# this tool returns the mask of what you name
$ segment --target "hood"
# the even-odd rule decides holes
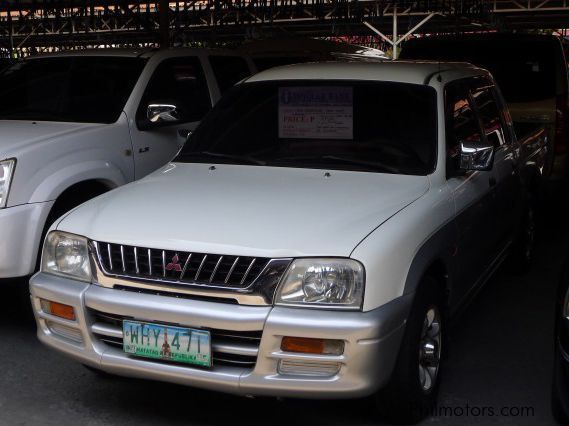
[[[97,124],[77,123],[61,122],[51,122],[16,120],[0,120],[0,160],[6,158],[17,155],[19,151],[23,150],[28,146],[36,143],[63,136],[68,134],[101,125]]]
[[[427,177],[360,172],[332,171],[327,178],[324,170],[233,165],[217,165],[215,170],[210,170],[210,164],[189,164],[175,163],[167,166],[145,178],[85,203],[69,215],[58,225],[58,229],[85,236],[94,240],[142,247],[232,255],[264,257],[331,256],[348,256],[359,242],[378,226],[425,193],[430,185]]]

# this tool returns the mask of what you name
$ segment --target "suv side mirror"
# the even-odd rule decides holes
[[[460,141],[460,163],[459,167],[461,170],[465,170],[488,171],[492,169],[494,158],[494,147],[492,144],[484,143],[480,141]]]
[[[180,115],[176,105],[169,103],[152,103],[147,106],[147,110],[146,115],[149,122],[150,123],[158,125],[172,124],[180,121]]]

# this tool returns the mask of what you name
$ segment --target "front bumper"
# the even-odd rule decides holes
[[[53,203],[49,202],[28,204],[0,209],[0,278],[10,278],[28,275],[34,272],[41,241],[40,241],[45,222]]]
[[[32,278],[30,285],[32,302],[38,326],[38,337],[46,345],[92,367],[117,375],[157,380],[237,394],[313,398],[346,398],[367,396],[388,382],[395,363],[413,295],[403,296],[375,310],[367,312],[345,312],[291,308],[235,305],[146,294],[110,289],[40,273]],[[225,334],[249,333],[258,331],[260,336],[253,364],[246,367],[216,364],[214,351],[214,366],[210,369],[175,364],[132,357],[124,353],[116,342],[122,341],[122,328],[101,324],[98,320],[112,316],[132,318],[150,322],[176,324],[189,327],[216,330],[225,330]],[[339,356],[302,354],[282,352],[280,348],[282,336],[342,339],[345,343],[344,354]],[[40,298],[74,306],[77,318],[75,322],[51,316],[41,310]],[[239,354],[251,354],[251,347],[218,345],[212,336],[212,347]],[[283,371],[285,365],[302,365],[302,373]],[[327,375],[322,373],[335,365],[339,367]],[[321,374],[312,375],[313,368]]]

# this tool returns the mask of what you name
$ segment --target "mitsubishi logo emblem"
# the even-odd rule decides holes
[[[171,262],[167,264],[166,269],[167,271],[171,271],[174,270],[178,272],[182,272],[182,268],[179,262],[179,258],[178,254],[176,254],[172,257],[172,261]]]

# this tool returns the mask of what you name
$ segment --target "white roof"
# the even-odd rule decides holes
[[[254,82],[280,80],[358,80],[391,81],[418,84],[426,84],[435,75],[444,73],[446,81],[476,75],[488,75],[487,71],[468,63],[460,62],[395,61],[375,61],[371,62],[328,62],[299,64],[276,67],[259,73],[248,79],[247,82]]]

